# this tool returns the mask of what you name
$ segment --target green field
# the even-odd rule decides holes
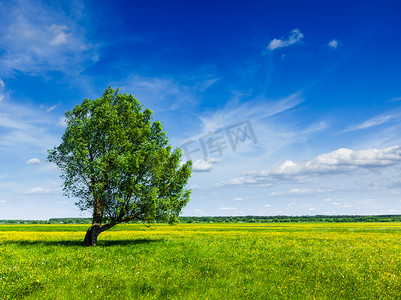
[[[286,224],[203,224],[155,225],[149,228],[139,224],[121,225],[100,235],[98,247],[85,248],[81,244],[88,225],[0,225],[0,299],[217,299],[401,299],[401,223],[290,223]]]

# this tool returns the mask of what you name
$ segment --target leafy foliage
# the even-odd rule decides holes
[[[142,106],[132,95],[122,94],[108,87],[101,98],[95,100],[85,99],[81,104],[66,112],[66,119],[67,127],[60,145],[49,151],[48,161],[56,163],[63,174],[65,195],[79,198],[77,204],[81,210],[93,210],[93,224],[101,224],[106,221],[110,223],[107,229],[119,223],[129,221],[134,219],[149,223],[158,220],[164,220],[172,223],[176,221],[180,212],[189,200],[190,190],[184,189],[191,174],[191,162],[186,163],[180,167],[180,161],[181,153],[179,149],[173,150],[168,144],[168,140],[160,122],[152,122],[152,111],[148,109],[142,110]]]

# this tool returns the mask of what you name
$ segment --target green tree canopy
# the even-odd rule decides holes
[[[152,111],[148,109],[142,110],[142,106],[132,95],[122,94],[108,87],[101,98],[94,100],[86,99],[65,114],[67,126],[60,145],[49,151],[48,161],[55,163],[62,172],[65,194],[80,199],[76,204],[82,210],[90,210],[93,214],[92,226],[88,230],[84,241],[86,245],[95,246],[100,233],[120,223],[135,219],[148,223],[158,220],[162,220],[172,223],[176,221],[182,209],[188,203],[191,191],[185,188],[192,171],[190,161],[180,166],[181,153],[179,149],[172,150],[161,124],[157,121],[152,122]]]

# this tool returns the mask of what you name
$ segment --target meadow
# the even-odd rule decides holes
[[[82,247],[82,241],[88,225],[0,225],[0,299],[214,299],[401,299],[401,223],[329,223],[233,224],[180,224],[173,226],[158,224],[148,227],[138,224],[120,225],[100,235],[98,247]]]

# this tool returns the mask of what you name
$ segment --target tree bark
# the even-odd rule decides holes
[[[84,241],[85,246],[97,246],[97,238],[99,234],[111,228],[117,224],[117,223],[112,222],[104,225],[97,223],[92,224],[87,231],[85,236]]]
[[[102,225],[98,224],[93,224],[87,231],[86,236],[85,234],[84,242],[85,246],[97,246],[97,239],[98,235],[102,232]]]
[[[100,199],[95,197],[94,202],[94,208],[92,222],[92,226],[88,229],[84,239],[84,242],[85,246],[97,246],[97,238],[99,234],[103,231],[107,229],[103,224],[102,226],[103,213],[102,209],[100,207]]]

